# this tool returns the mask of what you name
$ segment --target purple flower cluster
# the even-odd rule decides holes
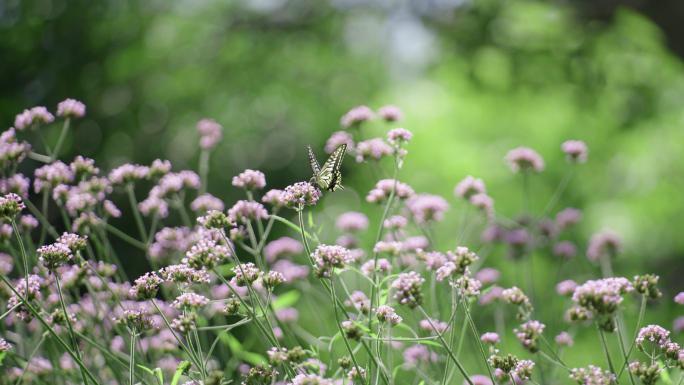
[[[383,272],[392,270],[392,266],[388,260],[383,258],[378,259],[378,264],[377,269],[375,265],[375,260],[372,259],[363,264],[360,268],[360,270],[363,274],[367,276],[371,276],[375,271],[379,271]]]
[[[69,166],[58,160],[54,163],[43,166],[35,170],[34,174],[36,178],[34,182],[34,189],[36,193],[55,187],[60,184],[70,183],[73,182],[75,177]]]
[[[130,295],[135,298],[139,300],[148,300],[154,298],[159,288],[159,286],[164,280],[158,276],[155,272],[149,272],[135,280],[135,284],[130,290]]]
[[[612,230],[608,229],[604,229],[598,233],[593,234],[590,238],[586,255],[589,260],[595,261],[604,256],[607,257],[614,257],[619,254],[622,248],[622,240],[619,234]]]
[[[407,207],[411,212],[413,216],[413,219],[416,223],[421,224],[430,221],[440,221],[444,219],[444,213],[450,209],[450,206],[443,197],[424,193],[408,198],[406,202]]]
[[[555,341],[560,345],[558,346],[566,346],[570,347],[574,345],[574,343],[573,339],[571,335],[564,331],[555,337]]]
[[[304,265],[299,265],[285,259],[282,259],[275,262],[271,267],[271,271],[275,271],[281,273],[287,282],[291,282],[298,279],[305,279],[308,275],[309,271],[309,267]]]
[[[0,198],[0,216],[10,218],[14,217],[26,207],[22,200],[20,196],[14,193],[10,193]]]
[[[544,170],[545,164],[543,158],[533,149],[526,147],[519,147],[508,152],[505,158],[512,172],[517,173],[521,170],[525,172],[531,171],[539,173]]]
[[[322,193],[320,189],[316,188],[308,182],[299,182],[293,185],[289,186],[288,185],[280,197],[280,203],[289,208],[296,208],[301,205],[315,205],[318,200],[322,197]]]
[[[31,108],[31,110],[25,110],[20,114],[15,117],[15,122],[14,122],[16,129],[23,130],[28,127],[34,128],[41,124],[47,124],[53,122],[55,119],[53,115],[48,111],[46,107],[40,106]]]
[[[175,299],[172,306],[180,310],[196,311],[204,307],[209,303],[209,299],[201,295],[194,293],[185,293]]]
[[[588,153],[588,149],[586,145],[583,141],[579,140],[569,140],[562,143],[561,148],[563,153],[567,155],[566,159],[568,163],[584,163],[587,161]]]
[[[58,104],[56,116],[68,118],[69,117],[80,118],[85,116],[86,110],[86,106],[82,102],[72,99],[68,98]]]
[[[379,321],[384,323],[389,321],[392,325],[397,325],[402,322],[402,317],[398,316],[395,311],[392,307],[386,305],[382,305],[372,311],[377,315]]]
[[[401,273],[395,281],[393,281],[392,286],[396,291],[393,298],[401,304],[407,305],[412,309],[422,304],[424,296],[421,290],[421,286],[426,281],[416,271],[411,271],[407,273]]]
[[[355,148],[355,143],[354,145],[353,135],[347,132],[343,131],[338,131],[333,133],[326,143],[324,150],[326,153],[330,154],[342,144],[347,144],[347,150],[352,152]]]
[[[377,112],[379,116],[383,119],[388,122],[395,122],[403,120],[404,116],[400,108],[393,105],[387,105],[380,108]]]
[[[641,328],[637,336],[636,340],[636,344],[637,348],[641,351],[645,350],[643,345],[645,341],[651,342],[654,346],[662,350],[666,350],[671,342],[669,338],[670,331],[667,330],[660,326],[656,325],[648,325],[648,326]]]
[[[257,189],[263,189],[266,185],[266,181],[265,176],[261,171],[248,169],[241,173],[237,176],[233,177],[232,182],[232,186],[240,187],[248,191],[253,191]]]
[[[208,238],[200,240],[187,251],[186,256],[182,261],[185,264],[198,270],[204,269],[209,270],[213,269],[217,262],[232,255],[228,247],[214,239]]]
[[[240,200],[233,207],[228,210],[228,220],[232,223],[239,223],[246,224],[250,221],[254,220],[269,219],[269,214],[262,204],[254,201]]]
[[[535,353],[538,349],[537,343],[545,327],[545,325],[535,320],[532,320],[520,325],[520,329],[514,329],[514,333],[516,333],[516,336],[522,344],[524,348],[528,350],[532,353]]]
[[[0,178],[0,193],[2,194],[15,193],[22,197],[22,198],[27,199],[29,194],[29,189],[30,179],[25,177],[23,174],[16,174],[12,176],[7,178]]]
[[[17,164],[24,160],[31,150],[31,145],[25,141],[21,143],[17,141],[15,129],[11,128],[0,135],[0,166],[4,167],[8,165]]]
[[[615,327],[613,318],[613,314],[618,310],[618,306],[623,300],[622,295],[635,289],[630,281],[622,277],[617,278],[606,278],[598,280],[590,280],[575,289],[571,300],[576,303],[581,307],[593,312],[597,313],[599,325],[605,331],[612,332]]]
[[[191,202],[190,207],[191,210],[196,212],[201,211],[208,211],[212,210],[219,211],[223,211],[225,208],[223,201],[219,199],[208,193],[199,196]]]
[[[569,376],[569,378],[581,385],[610,385],[617,384],[617,382],[615,374],[611,374],[608,370],[604,371],[599,367],[589,365],[588,368],[574,368]]]
[[[482,179],[473,177],[468,175],[455,186],[454,192],[455,196],[459,198],[469,199],[473,195],[481,193],[486,194],[487,192],[486,187]]]
[[[366,230],[369,225],[369,221],[367,216],[363,213],[350,211],[342,214],[338,217],[335,224],[338,229],[342,231],[361,232]]]
[[[222,138],[223,127],[214,120],[212,119],[203,119],[197,123],[196,130],[201,134],[200,143],[200,147],[204,149],[211,149],[216,146]]]
[[[487,342],[493,344],[499,343],[500,339],[498,334],[493,332],[485,332],[479,339],[483,342]]]
[[[366,199],[369,203],[380,203],[385,198],[389,196],[393,188],[395,188],[395,180],[391,179],[384,179],[376,183],[376,188],[370,191]],[[413,189],[405,183],[400,182],[396,182],[395,198],[403,200],[413,197],[415,194]]]
[[[404,145],[408,144],[408,142],[412,141],[413,133],[405,128],[394,128],[389,131],[387,135],[387,139],[388,143],[398,148],[403,144]]]
[[[186,290],[190,285],[194,284],[209,283],[210,279],[209,274],[203,270],[198,270],[183,264],[173,265],[163,268],[159,272],[159,274],[164,280],[173,282],[180,287],[182,291]]]
[[[341,118],[340,122],[341,128],[347,128],[354,125],[358,125],[375,117],[373,110],[366,106],[362,105],[353,108],[346,114]]]
[[[404,350],[403,356],[405,364],[415,366],[422,362],[438,362],[438,355],[434,352],[430,352],[426,346],[421,344],[415,344]]]
[[[346,265],[354,262],[351,252],[346,248],[339,246],[319,245],[311,256],[316,263],[314,270],[314,275],[318,278],[331,278],[333,273],[333,268],[343,269]]]
[[[108,176],[109,181],[114,185],[121,185],[130,183],[139,180],[144,179],[148,175],[149,171],[149,167],[138,165],[124,164],[112,170],[111,170]]]
[[[37,250],[41,264],[47,269],[50,274],[53,274],[57,268],[68,261],[73,257],[71,249],[68,245],[59,242],[54,244],[42,246]]]
[[[356,160],[358,164],[366,160],[371,159],[378,160],[385,156],[389,156],[394,153],[394,149],[381,138],[376,138],[368,140],[362,142],[358,142],[356,146]]]

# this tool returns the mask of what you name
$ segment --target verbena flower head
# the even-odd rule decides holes
[[[582,220],[582,211],[574,208],[569,207],[561,211],[556,214],[555,219],[557,226],[561,229],[565,229],[570,228],[574,225],[578,223]]]
[[[181,261],[187,265],[198,270],[210,270],[214,268],[216,264],[223,259],[232,255],[228,246],[220,243],[214,239],[205,238],[198,241],[186,254],[186,258]]]
[[[405,364],[413,366],[417,365],[421,362],[437,362],[438,358],[437,354],[433,352],[430,352],[426,345],[419,344],[416,343],[409,347],[404,350],[403,356]]]
[[[19,173],[7,178],[0,178],[0,193],[5,194],[11,193],[15,193],[20,196],[24,199],[28,199],[29,191],[30,179],[26,177],[22,174]],[[2,165],[0,160],[0,162],[0,168]]]
[[[403,251],[404,247],[402,242],[392,241],[386,242],[388,241],[380,241],[375,244],[373,251],[374,253],[378,253],[387,254],[391,256],[397,256]]]
[[[479,339],[483,342],[487,342],[493,344],[499,343],[500,339],[498,334],[493,332],[485,332]]]
[[[333,380],[324,378],[315,374],[299,374],[293,378],[291,383],[286,384],[288,385],[333,385]]]
[[[630,282],[625,278],[620,277],[618,278],[606,278],[598,280],[590,280],[575,289],[572,298],[573,302],[599,315],[597,319],[601,328],[606,331],[611,332],[615,330],[613,315],[618,309],[619,304],[623,301],[622,295],[635,289]]]
[[[353,108],[346,114],[341,118],[340,122],[341,128],[347,128],[354,125],[359,125],[364,122],[373,119],[375,116],[374,112],[367,106],[362,105]]]
[[[159,277],[155,272],[149,272],[135,280],[135,284],[130,290],[130,295],[135,298],[139,300],[148,300],[154,298],[159,288],[159,286],[164,280]]]
[[[56,116],[62,117],[69,118],[67,117],[80,118],[85,116],[86,110],[86,106],[82,102],[72,99],[68,98],[58,104]]]
[[[376,183],[376,188],[370,191],[366,199],[369,203],[380,203],[391,194],[392,189],[396,186],[395,193],[395,199],[404,200],[413,197],[415,194],[413,189],[405,183],[397,181],[395,185],[395,179],[384,179]]]
[[[54,244],[43,246],[37,250],[39,255],[39,259],[43,266],[47,269],[50,274],[53,274],[57,268],[68,261],[73,257],[71,249],[65,244],[59,242]]]
[[[308,182],[299,182],[295,184],[287,187],[281,195],[280,200],[283,205],[289,208],[296,208],[300,205],[315,205],[318,200],[322,197],[322,192]]]
[[[524,348],[528,350],[532,353],[535,353],[538,349],[537,343],[545,327],[545,325],[535,320],[532,320],[520,325],[520,329],[514,329],[517,338],[522,344]]]
[[[263,276],[263,272],[255,267],[254,263],[249,262],[249,263],[242,264],[231,269],[236,276],[232,278],[231,283],[237,286],[243,287],[253,283],[259,279]]]
[[[358,341],[360,341],[364,333],[357,323],[352,321],[348,320],[343,322],[342,320],[341,325],[347,339],[352,339]]]
[[[393,105],[386,105],[377,110],[377,114],[384,120],[388,122],[397,122],[403,120],[404,116],[400,108]]]
[[[554,256],[567,259],[573,258],[577,252],[577,248],[573,242],[569,241],[561,241],[553,245],[553,250],[552,252]]]
[[[22,130],[28,127],[34,128],[41,124],[45,124],[53,122],[55,118],[47,109],[46,107],[40,106],[31,108],[31,110],[24,110],[24,112],[16,116],[15,121],[15,126],[18,130]]]
[[[499,351],[500,350],[496,349],[494,354],[487,360],[489,364],[493,367],[502,371],[506,375],[498,379],[503,382],[503,380],[509,378],[508,376],[511,375],[519,361],[520,361],[515,355],[509,354],[505,356],[499,356]]]
[[[373,312],[377,315],[379,321],[384,323],[385,322],[389,322],[394,325],[398,325],[402,321],[402,317],[398,316],[395,311],[391,306],[383,305],[374,310],[373,308]]]
[[[226,208],[222,200],[208,193],[206,193],[198,197],[190,203],[190,207],[192,211],[208,211],[213,210],[218,211],[222,211]]]
[[[99,174],[100,170],[99,168],[95,167],[95,161],[89,158],[85,158],[79,154],[69,166],[71,170],[76,177],[80,179],[83,176],[94,175]]]
[[[361,266],[360,271],[367,276],[371,275],[377,271],[383,272],[387,271],[391,271],[392,266],[388,260],[384,258],[378,259],[378,264],[377,269],[375,265],[375,260],[372,259],[368,261]]]
[[[470,278],[468,276],[470,273],[466,267],[465,273],[449,285],[457,289],[457,294],[460,296],[472,297],[476,296],[480,294],[479,290],[482,286],[481,282],[476,279]]]
[[[14,193],[10,193],[0,198],[0,215],[4,217],[10,218],[14,218],[20,211],[26,207],[22,200],[20,196]]]
[[[387,139],[388,143],[398,148],[402,145],[407,145],[411,141],[413,136],[412,132],[404,128],[394,128],[389,131],[387,135]]]
[[[204,307],[209,303],[209,299],[201,295],[194,293],[189,292],[177,297],[172,306],[180,310],[192,311],[196,311]]]
[[[633,374],[638,377],[641,383],[645,385],[653,385],[657,383],[660,377],[660,372],[666,369],[661,367],[659,363],[653,363],[650,367],[643,363],[640,365],[638,360],[636,360],[629,364],[628,367],[629,372]]]
[[[383,227],[390,230],[396,230],[405,228],[408,224],[408,219],[402,216],[398,215],[395,215],[387,219],[383,222]]]
[[[54,187],[61,184],[74,182],[74,176],[69,166],[58,160],[54,163],[43,166],[35,170],[34,174],[36,178],[34,182],[34,189],[37,193]]]
[[[424,193],[422,194],[416,195],[410,198],[405,202],[412,214],[415,222],[421,224],[430,221],[440,221],[444,219],[444,213],[450,209],[450,206],[443,197]]]
[[[198,270],[183,264],[173,265],[163,268],[159,272],[159,274],[164,280],[173,282],[183,290],[185,290],[193,284],[209,283],[210,279],[209,274],[203,270]]]
[[[366,160],[371,159],[378,160],[385,156],[389,156],[394,153],[394,149],[381,138],[372,139],[357,143],[356,150],[357,155],[356,158],[357,163],[360,163]]]
[[[633,285],[636,291],[641,294],[651,299],[656,299],[662,296],[662,293],[657,287],[659,276],[651,274],[647,274],[640,276],[635,276],[634,279]]]
[[[314,275],[318,278],[331,278],[333,273],[334,268],[342,269],[346,267],[346,265],[354,262],[351,252],[346,248],[339,246],[320,245],[310,256],[315,260],[316,264],[314,268]]]
[[[114,185],[118,185],[127,184],[139,180],[144,179],[147,175],[149,171],[149,167],[139,165],[125,164],[114,169],[108,174],[108,178],[110,182]]]
[[[171,328],[180,333],[186,336],[191,330],[195,329],[196,319],[197,321],[197,314],[194,312],[190,312],[173,319],[170,323]]]
[[[351,368],[347,374],[347,378],[355,382],[356,383],[365,383],[366,377],[365,369],[358,367],[355,366]]]
[[[151,196],[146,199],[138,204],[138,208],[143,215],[146,216],[155,215],[159,218],[164,218],[168,217],[169,212],[168,210],[169,206],[167,202],[163,199],[155,196]]]
[[[367,216],[363,213],[350,211],[342,214],[337,218],[336,222],[336,226],[339,230],[343,231],[360,232],[365,231],[369,225],[369,221]]]
[[[347,150],[352,152],[355,148],[355,143],[354,145],[353,135],[347,132],[343,131],[339,131],[333,133],[326,143],[324,150],[326,153],[330,154],[342,144],[347,144]]]
[[[556,285],[556,290],[559,295],[566,295],[573,294],[576,288],[579,286],[575,281],[571,280],[564,280]]]
[[[13,270],[13,259],[10,254],[2,253],[0,251],[0,274],[7,275]]]
[[[473,177],[468,175],[455,186],[454,192],[455,196],[459,198],[468,199],[473,195],[481,193],[486,194],[487,192],[486,187],[482,179]]]
[[[267,192],[266,192],[262,198],[262,202],[264,203],[268,203],[274,206],[279,207],[283,205],[282,201],[280,199],[284,191],[282,190],[276,189],[272,189]]]
[[[304,265],[299,265],[285,259],[277,260],[272,266],[270,270],[280,272],[288,283],[298,279],[303,279],[307,277],[309,272],[309,267]]]
[[[261,282],[264,288],[268,290],[273,290],[274,287],[279,284],[287,281],[283,274],[276,271],[270,271],[269,273],[262,276]]]
[[[250,370],[246,373],[242,375],[246,378],[240,385],[247,385],[270,384],[274,376],[279,373],[269,365],[263,364],[259,364],[249,369]]]
[[[230,221],[226,215],[223,212],[214,210],[209,210],[206,216],[196,218],[198,222],[207,229],[222,229],[226,227],[235,225],[235,223]],[[232,235],[230,239],[233,239]]]
[[[424,296],[421,290],[421,286],[426,281],[416,271],[411,271],[407,273],[401,273],[396,280],[392,282],[392,287],[396,290],[393,297],[397,301],[401,304],[409,306],[412,309],[422,304]]]
[[[201,135],[200,143],[200,147],[204,149],[212,149],[222,139],[222,135],[223,127],[214,120],[212,119],[203,119],[197,123],[196,129]]]
[[[561,346],[565,346],[572,347],[574,343],[573,339],[571,335],[564,331],[555,337],[555,341]]]
[[[168,160],[155,159],[152,163],[149,168],[147,175],[147,177],[162,177],[170,172],[172,168],[172,163]]]
[[[365,293],[357,290],[352,293],[349,297],[349,300],[345,300],[344,305],[347,306],[352,306],[358,311],[364,314],[368,314],[370,310],[370,301],[367,297]]]
[[[674,302],[681,305],[684,305],[684,292],[679,292],[674,298]]]
[[[505,158],[512,172],[517,173],[521,170],[525,172],[531,171],[539,173],[544,170],[545,166],[543,158],[533,149],[526,147],[519,147],[508,152]]]
[[[257,170],[248,169],[241,173],[237,176],[233,177],[232,182],[232,186],[240,187],[248,191],[253,191],[257,189],[263,189],[266,185],[266,181],[264,173]]]
[[[595,261],[604,256],[607,257],[614,257],[618,255],[622,248],[622,240],[618,233],[609,229],[604,229],[597,233],[593,234],[590,238],[586,256],[591,261]]]
[[[12,347],[12,345],[2,338],[0,338],[0,353],[3,353],[9,351]]]
[[[516,375],[523,380],[529,379],[532,373],[532,370],[535,364],[532,360],[520,360],[516,365],[512,373]]]
[[[569,140],[562,143],[561,148],[563,152],[567,155],[566,159],[568,163],[584,163],[587,161],[588,153],[588,149],[586,145],[583,141],[579,140]]]
[[[195,172],[188,170],[184,170],[178,173],[169,173],[165,175],[159,180],[158,185],[152,188],[149,194],[150,197],[155,197],[164,198],[171,194],[179,192],[184,188],[199,189],[201,182],[199,177]]]
[[[484,285],[497,282],[501,276],[501,272],[496,269],[487,267],[480,270],[475,274],[475,279],[479,280]]]
[[[303,246],[301,242],[295,239],[288,237],[282,237],[278,239],[270,242],[264,247],[264,256],[268,262],[273,263],[277,259],[282,257],[295,256],[301,254],[303,250]]]
[[[75,216],[83,212],[91,211],[93,207],[97,204],[97,199],[88,193],[79,193],[76,187],[69,192],[65,207],[70,216]]]
[[[429,249],[429,240],[424,236],[412,236],[414,237],[409,237],[404,240],[403,244],[406,251],[416,251],[419,249],[425,250]]]
[[[291,307],[287,307],[276,310],[275,315],[277,319],[283,322],[290,323],[296,322],[299,318],[299,311],[295,308]]]
[[[130,327],[136,328],[140,330],[148,330],[156,327],[154,320],[148,315],[146,311],[141,309],[142,310],[125,310],[123,316],[119,318],[114,318],[115,322],[120,325],[126,325]]]
[[[14,128],[10,128],[0,134],[0,166],[4,167],[20,163],[27,156],[31,149],[31,145],[26,141],[19,143],[16,137],[16,132]]]
[[[241,223],[245,224],[252,220],[269,219],[269,214],[262,204],[254,201],[240,200],[228,211],[228,218],[231,223]]]
[[[586,368],[574,368],[569,376],[569,378],[581,385],[613,385],[617,383],[615,374],[611,374],[609,370],[602,371],[601,367],[597,367],[590,365]]]
[[[520,310],[517,316],[523,316],[522,312],[531,312],[533,309],[528,297],[523,293],[523,291],[515,286],[511,287],[511,288],[503,290],[502,295],[505,300],[509,303],[519,306]]]
[[[662,327],[657,325],[648,325],[648,326],[641,328],[637,336],[636,341],[636,347],[641,351],[645,351],[644,345],[643,345],[645,341],[649,341],[657,348],[662,350],[666,350],[671,342],[669,338],[670,331],[669,331]]]

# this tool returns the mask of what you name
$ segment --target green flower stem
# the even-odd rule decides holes
[[[53,163],[58,157],[61,148],[70,126],[70,118],[66,118],[64,122],[64,124],[53,153],[52,154],[50,158],[51,159],[50,163]]]
[[[522,196],[522,210],[524,214],[528,214],[530,211],[530,197],[529,182],[530,172],[526,169],[524,169],[523,172]]]
[[[49,163],[51,163],[51,157],[40,154],[33,152],[29,152],[28,155],[29,158],[48,164]]]
[[[256,220],[257,224],[257,229],[259,233],[259,234],[261,240],[264,236],[264,230],[263,225],[260,220]],[[253,202],[254,202],[254,199],[252,191],[247,190],[246,192],[248,199],[248,201]]]
[[[145,243],[146,247],[146,251],[149,247],[152,243],[154,239],[154,234],[155,234],[158,221],[158,216],[153,214],[152,218],[149,233],[148,231],[149,236],[147,242]]]
[[[300,230],[302,238],[312,269],[315,268],[315,262],[311,256],[311,250],[307,240],[308,234],[304,231],[303,218],[303,204],[298,209],[298,214],[300,226],[298,227],[294,224],[290,227],[294,227]],[[362,340],[362,344],[372,362],[376,367],[381,368],[375,356],[366,342]],[[335,297],[333,297],[333,302],[348,320],[349,318],[349,314],[342,303]],[[332,289],[326,280],[319,280],[328,293],[332,296]],[[385,384],[389,383],[388,375],[383,369],[381,375]],[[316,239],[310,236],[309,236],[311,239]]]
[[[681,385],[683,383],[684,379],[684,371],[680,376],[680,377],[676,385]]]
[[[597,323],[597,328],[602,345],[605,357],[609,366],[611,374],[612,373],[616,373],[616,371],[612,360],[609,353],[607,341],[605,335],[605,331],[601,330]]]
[[[138,209],[138,204],[136,199],[134,190],[135,188],[133,182],[126,185],[125,189],[128,196],[132,211],[133,211],[136,224],[143,244],[146,244],[148,239],[145,229],[140,211]]]
[[[130,362],[129,366],[130,374],[129,380],[130,378],[130,385],[134,385],[135,383],[135,341],[137,334],[137,330],[135,326],[131,332],[130,331],[131,336],[130,353]]]
[[[207,175],[208,177],[210,154],[210,150],[202,148],[200,153],[199,164],[199,174],[201,183],[199,188],[198,195],[202,195],[207,192],[208,184],[208,180]]]
[[[47,189],[43,191],[42,204],[42,209],[41,211],[43,219],[47,217],[48,203],[48,201],[49,197]],[[42,227],[41,229],[41,233],[39,241],[39,245],[44,245],[46,235],[47,227]]]
[[[545,337],[544,335],[539,335],[541,340],[549,350],[557,361],[564,367],[566,366],[566,365],[560,357],[555,351],[548,341]]]
[[[440,341],[440,342],[447,352],[450,357],[458,368],[461,373],[465,378],[469,385],[474,385],[472,381],[461,364],[451,350],[446,341],[443,337],[443,334],[439,332],[433,323],[431,319],[422,307],[423,306],[418,306],[418,308],[425,318],[427,319]]]
[[[573,162],[566,171],[554,194],[542,212],[539,216],[539,219],[547,215],[550,210],[552,210],[565,190],[567,186],[572,178],[574,172],[575,166]]]
[[[147,247],[146,243],[140,241],[124,233],[120,230],[108,223],[106,225],[106,229],[110,232],[117,236],[128,243],[142,250],[147,251]]]
[[[122,263],[112,246],[108,239],[106,229],[106,221],[104,226],[98,226],[94,237],[93,238],[101,243],[106,251],[104,255],[107,257],[108,261],[106,262],[115,264],[118,268],[117,272],[119,272],[121,278],[125,281],[129,280]]]
[[[303,229],[303,225],[302,227],[298,226],[286,219],[281,217],[274,214],[273,213],[270,217],[274,218],[274,220],[278,221],[284,224],[301,233],[308,238],[313,241],[315,241],[315,238]],[[299,223],[302,223],[301,219]]]
[[[469,305],[465,302],[463,308],[467,318],[472,330],[473,334],[482,357],[484,363],[487,368],[492,383],[495,383],[495,381],[491,367],[488,363],[486,354],[481,340],[475,324],[469,311]]]
[[[30,363],[33,359],[37,353],[39,349],[44,342],[46,338],[46,336],[42,336],[38,343],[37,342],[36,346],[29,356],[27,357],[26,362],[26,366],[22,372],[22,373],[16,383],[16,384],[20,385],[22,383],[24,376],[28,371],[28,367]]]
[[[17,304],[9,310],[0,316],[0,321],[10,314],[15,310],[22,306],[20,305],[22,304]]]
[[[51,160],[52,158],[52,152],[50,148],[47,144],[44,137],[43,132],[44,131],[38,130],[37,129],[40,141]]]
[[[59,235],[56,230],[49,222],[46,218],[40,211],[29,199],[23,201],[33,216],[34,216],[38,219],[42,226],[42,228],[46,230],[53,238],[58,239]],[[44,238],[42,235],[41,233],[41,237]]]
[[[450,319],[448,323],[448,328],[450,336],[450,341],[449,345],[453,346],[455,342],[455,334],[454,330],[455,322],[455,315],[457,306],[455,288],[452,287],[451,294],[451,315]],[[445,364],[445,370],[444,379],[443,383],[446,384],[450,383],[451,377],[452,372],[450,366],[451,361],[447,360]]]
[[[623,356],[624,362],[627,363],[629,359],[624,342],[624,340],[621,331],[621,324],[619,318],[621,317],[617,317],[616,319],[617,327],[618,329],[616,334],[617,334],[619,342]],[[628,371],[628,376],[632,385],[636,385],[632,373]],[[621,367],[621,371],[622,373],[622,369]]]
[[[274,208],[274,210],[273,214],[269,216],[269,220],[265,230],[263,234],[257,247],[256,251],[261,252],[268,237],[272,228],[275,219],[274,215],[278,210],[278,208]]]
[[[465,339],[466,332],[468,324],[465,321],[462,326],[460,335],[459,339],[459,343],[456,352],[456,357],[460,357],[460,355]]]
[[[64,314],[71,339],[72,345],[77,357],[82,358],[76,337],[74,333],[73,326],[70,319],[66,309],[64,298],[60,283],[59,278],[57,274],[55,274],[55,281],[60,300],[61,307]],[[86,374],[81,370],[82,377],[85,383],[87,383]]]
[[[26,251],[24,247],[23,243],[19,234],[18,228],[15,221],[14,217],[5,217],[9,219],[13,227],[15,235],[20,246],[22,259],[24,268],[26,283],[26,293],[28,294],[30,286],[29,285],[29,273],[27,257]]]
[[[554,359],[542,351],[540,350],[537,352],[544,358],[548,361],[567,371],[571,373],[573,371],[568,367],[566,366],[562,363]]]
[[[192,228],[192,222],[186,209],[184,201],[185,196],[185,192],[181,191],[180,193],[174,193],[174,199],[176,203],[178,211],[185,226]]]
[[[338,330],[344,342],[348,352],[350,355],[358,374],[360,375],[362,369],[359,365],[352,349],[341,325],[338,308],[334,305],[337,301],[334,282],[332,282],[330,286],[331,286],[333,299],[333,306],[335,314],[335,322],[338,328]]]
[[[254,250],[253,254],[257,266],[260,270],[265,271],[265,265],[260,252],[258,249],[258,245],[254,231],[250,221],[247,222],[247,227],[251,245],[253,250]]]
[[[182,348],[188,353],[192,362],[195,366],[199,368],[201,367],[194,353],[180,338],[175,331],[171,326],[167,319],[154,300],[150,301],[161,316],[168,328],[172,333],[174,337]]]
[[[197,328],[197,330],[223,329],[221,333],[218,334],[211,346],[207,354],[206,359],[204,363],[205,367],[206,367],[215,347],[220,340],[220,338],[222,335],[236,327],[249,323],[252,319],[244,319],[239,321],[234,324],[225,326],[219,326],[207,328]]]
[[[642,296],[642,300],[639,314],[634,336],[632,339],[632,342],[628,351],[626,355],[625,360],[620,370],[619,374],[616,375],[618,379],[622,373],[629,363],[628,359],[636,344],[636,339],[641,328],[646,308],[646,302],[647,300],[645,296]]]
[[[75,334],[81,339],[90,345],[99,350],[102,354],[108,358],[113,362],[119,365],[123,368],[127,368],[130,366],[120,358],[114,355],[106,349],[101,346],[81,333],[75,331]],[[142,376],[138,374],[135,374],[139,381],[143,381],[144,380]]]
[[[24,304],[32,314],[48,331],[78,365],[81,369],[85,371],[88,378],[95,384],[99,384],[97,381],[84,365],[80,359],[75,355],[64,341],[53,329],[33,306],[14,288],[4,275],[0,274],[0,278]]]

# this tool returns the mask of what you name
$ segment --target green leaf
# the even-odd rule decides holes
[[[179,381],[182,374],[188,370],[192,365],[193,364],[189,361],[184,361],[179,364],[179,365],[173,377],[172,381],[170,385],[177,385],[178,381]]]
[[[297,290],[292,290],[278,296],[273,303],[274,310],[277,310],[283,308],[292,306],[297,303],[300,297],[300,292]]]
[[[659,372],[660,377],[666,385],[667,384],[672,384],[672,380],[669,374],[670,373],[665,370],[661,370],[660,374]],[[661,369],[665,368],[664,367],[662,360],[658,360],[659,368]]]
[[[6,350],[5,352],[0,353],[0,364],[1,364],[4,358],[7,354]]]
[[[317,235],[320,235],[323,229],[324,225],[322,224],[319,228],[317,232]]]
[[[259,354],[246,351],[242,351],[244,352],[240,353],[240,358],[244,361],[253,365],[254,365],[267,362],[269,361],[263,356]]]
[[[136,364],[136,366],[142,369],[143,369],[149,373],[149,374],[154,375],[154,371],[153,370],[139,364]]]
[[[308,214],[308,219],[309,227],[313,229],[314,227],[313,216],[311,211],[309,211]]]

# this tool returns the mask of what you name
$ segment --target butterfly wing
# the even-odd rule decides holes
[[[347,144],[342,144],[334,151],[325,163],[316,177],[316,181],[319,185],[321,187],[329,191],[334,191],[337,189],[345,189],[341,184],[341,174],[340,169],[342,161],[346,152]]]
[[[307,146],[308,148],[308,155],[313,174],[314,178],[320,173],[321,169],[321,168],[317,160],[311,147],[312,146]]]

